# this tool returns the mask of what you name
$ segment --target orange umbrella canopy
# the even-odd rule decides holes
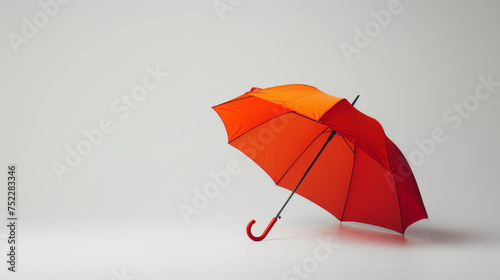
[[[303,180],[296,192],[323,208],[342,221],[354,221],[384,227],[403,233],[410,224],[428,217],[415,179],[410,167],[404,156],[394,143],[388,138],[379,122],[355,109],[346,99],[328,95],[313,87],[305,85],[285,85],[262,89],[254,89],[234,99],[213,107],[224,123],[230,144],[248,156],[262,168],[273,180],[277,185],[290,190],[294,189],[331,134],[336,133]]]

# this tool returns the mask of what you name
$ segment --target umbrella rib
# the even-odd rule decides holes
[[[398,202],[400,216],[401,226],[402,231],[403,235],[405,230],[403,220],[401,205],[401,200],[400,202],[398,187],[395,177],[389,169],[389,173],[392,175],[394,183],[394,187],[396,190],[396,194]],[[387,155],[387,159],[389,164],[389,168],[391,168],[392,167],[391,162],[389,155]],[[389,150],[387,146],[387,139],[386,142],[386,146],[387,154]],[[408,195],[404,196],[407,197],[407,196]],[[406,203],[405,207],[407,205]],[[406,212],[405,214],[407,214]]]
[[[248,95],[250,96],[246,96],[236,99],[230,100],[215,106],[213,106],[213,108],[224,105],[230,103],[238,101],[249,98],[255,97],[256,96]]]
[[[393,178],[395,186],[396,191],[396,195],[398,200],[399,209],[401,222],[401,227],[403,235],[404,235],[404,230],[405,232],[403,221],[402,211],[401,206],[399,195],[399,193],[395,177],[391,174]]]
[[[294,114],[301,116],[293,111],[288,111],[267,120],[257,125],[256,125],[250,129],[246,131],[237,137],[227,143],[230,143],[234,141],[251,131],[272,120],[282,116],[286,114],[292,113],[296,113]]]
[[[348,143],[346,139],[341,135],[340,135],[344,140],[347,145],[353,153],[354,153],[353,147],[352,149],[351,147]]]
[[[347,142],[346,140],[342,135],[342,137],[353,153],[353,161],[351,171],[351,175],[349,183],[348,191],[347,192],[343,210],[342,213],[342,215],[340,221],[341,223],[344,219],[344,216],[349,196],[352,183],[353,176],[354,170],[355,161],[356,157],[356,153],[355,152],[356,147],[355,145],[353,150]],[[359,97],[359,94],[352,103],[351,105],[354,106]],[[357,128],[355,138],[353,139],[357,139],[356,138],[358,130]],[[358,120],[358,129],[359,127],[359,118]]]
[[[352,183],[353,176],[354,172],[354,167],[355,163],[356,155],[355,151],[353,151],[353,160],[351,172],[351,176],[350,178],[348,190],[347,192],[345,201],[344,206],[342,213],[342,215],[340,221],[341,223],[344,219],[344,216],[349,196]],[[356,147],[353,148],[356,149]]]
[[[300,154],[297,158],[289,167],[286,171],[276,183],[278,186],[281,181],[287,174],[296,163],[309,148],[322,134],[328,132],[329,128],[328,127],[320,133],[316,137]]]
[[[319,95],[323,95],[320,93],[314,93],[304,96],[302,96],[292,99],[279,103],[275,103],[281,106],[286,107],[286,105],[290,103],[295,102],[298,100],[310,97],[310,96]]]

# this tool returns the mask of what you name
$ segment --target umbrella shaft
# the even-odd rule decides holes
[[[279,211],[276,216],[276,218],[280,219],[281,218],[280,215],[283,210],[300,185],[321,154],[327,145],[336,133],[333,129],[327,140],[318,153],[300,180],[286,201],[282,207]]]

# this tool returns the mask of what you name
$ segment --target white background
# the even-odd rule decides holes
[[[496,1],[402,1],[386,26],[376,23],[371,11],[387,10],[389,1],[220,1],[232,8],[218,14],[213,1],[72,1],[52,7],[52,17],[43,18],[44,10],[37,1],[0,1],[0,168],[1,172],[0,213],[2,225],[6,224],[7,164],[16,163],[18,170],[18,244],[16,273],[7,272],[7,226],[0,226],[0,279],[306,279],[397,279],[499,279],[500,242],[498,173],[500,169],[499,128],[500,85],[484,101],[473,97],[480,76],[500,82],[500,4]],[[351,223],[340,224],[332,215],[299,196],[293,198],[266,240],[257,244],[248,239],[244,230],[248,221],[256,218],[255,233],[261,232],[288,196],[289,192],[274,185],[264,172],[228,144],[224,127],[211,107],[241,94],[255,86],[260,88],[293,83],[309,84],[325,92],[352,100],[360,93],[357,108],[382,122],[387,134],[407,156],[419,154],[411,163],[430,217],[409,227],[404,237],[389,230]],[[69,172],[58,179],[52,165],[65,162],[68,151],[87,140],[81,131],[96,130],[103,119],[111,120],[114,128]],[[143,82],[148,67],[170,73],[126,117],[112,110],[111,105]],[[224,172],[228,163],[238,164],[238,173],[196,214],[185,219],[178,207],[192,204],[196,193],[215,180],[209,174]],[[359,51],[347,57],[339,46],[344,43],[355,46],[356,29],[375,23],[380,27]],[[435,128],[444,131],[446,141],[427,146],[427,155],[416,143],[430,138]],[[331,240],[335,248],[324,260],[314,259],[320,240]],[[27,38],[23,34],[24,18],[41,26]],[[452,110],[465,100],[469,109],[463,117]],[[300,267],[306,274],[286,274],[294,266]],[[11,43],[12,33],[25,39],[18,45]]]

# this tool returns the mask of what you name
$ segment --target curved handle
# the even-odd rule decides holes
[[[275,217],[274,216],[265,230],[262,234],[262,235],[256,237],[251,233],[251,229],[253,225],[256,221],[255,220],[251,220],[248,224],[246,228],[246,231],[249,238],[254,241],[260,241],[264,239],[267,235],[274,225],[278,219]]]

